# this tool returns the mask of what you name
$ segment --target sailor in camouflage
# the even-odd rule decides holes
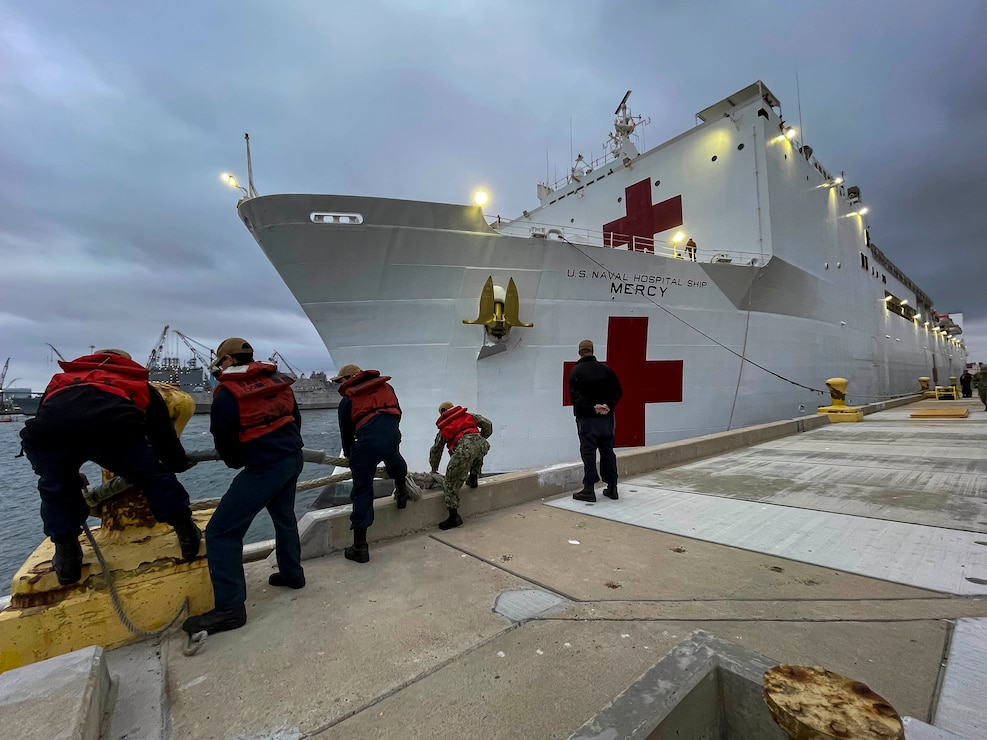
[[[439,417],[435,424],[439,430],[428,455],[432,472],[437,473],[444,446],[450,451],[450,457],[444,480],[444,500],[449,512],[449,517],[438,525],[444,530],[462,525],[462,519],[458,512],[459,500],[459,490],[466,481],[471,488],[476,488],[484,457],[490,450],[488,439],[493,431],[492,422],[481,415],[474,413],[468,413],[466,409],[446,401],[439,406]]]

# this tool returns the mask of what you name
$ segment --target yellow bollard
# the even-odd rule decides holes
[[[831,405],[818,407],[817,414],[827,414],[831,422],[854,422],[863,421],[864,416],[862,409],[847,406],[845,400],[848,380],[844,378],[831,378],[825,381],[831,395]]]
[[[132,632],[120,619],[119,608],[138,630],[153,631],[162,628],[178,614],[188,598],[190,613],[203,613],[213,607],[213,596],[204,547],[192,562],[184,562],[172,527],[155,522],[142,495],[132,488],[100,504],[101,527],[93,530],[94,538],[107,563],[119,600],[115,600],[104,579],[98,557],[86,538],[82,539],[83,557],[82,579],[76,584],[61,586],[51,565],[55,546],[46,538],[14,575],[9,605],[0,612],[0,673],[92,645],[110,649],[142,640],[147,636]],[[181,433],[195,409],[193,398],[172,386],[154,383],[166,401],[177,432]],[[203,530],[215,508],[193,510],[195,522]],[[104,470],[104,480],[114,476]]]

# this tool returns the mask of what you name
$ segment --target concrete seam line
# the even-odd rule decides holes
[[[350,711],[338,718],[330,721],[304,734],[303,737],[312,737],[340,724],[351,717],[369,709],[410,686],[432,675],[458,660],[481,649],[489,643],[518,628],[524,622],[519,622],[510,625],[504,629],[497,632],[473,646],[454,656],[448,658],[414,677],[403,682],[363,705]]]
[[[433,534],[428,536],[432,539],[478,561],[496,568],[508,574],[528,583],[532,584],[545,591],[554,594],[574,603],[579,603],[583,601],[533,579],[529,578],[499,564],[485,559],[468,551],[461,547],[441,539],[437,536]]]
[[[943,651],[941,656],[937,673],[936,681],[933,688],[928,714],[930,724],[934,724],[937,718],[938,705],[945,677],[946,668],[954,634],[955,626],[955,619],[947,624],[947,632],[943,647]]]

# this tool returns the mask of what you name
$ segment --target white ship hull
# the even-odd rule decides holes
[[[625,390],[617,415],[618,446],[650,445],[805,414],[829,403],[824,381],[832,377],[848,378],[850,402],[865,403],[919,391],[918,377],[960,375],[966,354],[956,338],[937,330],[931,300],[869,243],[859,205],[815,161],[782,135],[770,93],[759,83],[702,113],[704,124],[640,156],[627,140],[600,169],[578,171],[562,188],[542,190],[542,206],[512,222],[488,225],[479,207],[333,195],[278,195],[244,199],[239,215],[314,324],[337,365],[352,363],[390,375],[404,409],[402,450],[413,470],[426,470],[438,404],[448,399],[491,417],[496,427],[485,471],[497,472],[579,459],[572,409],[565,405],[565,374],[581,338],[595,341],[597,358],[615,368]],[[499,339],[474,321],[487,278],[502,289],[516,284],[520,323]],[[687,233],[698,244],[695,263],[670,239],[677,232]]]

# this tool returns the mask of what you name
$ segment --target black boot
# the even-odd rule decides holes
[[[607,486],[605,490],[603,491],[603,495],[613,500],[618,500],[619,496],[616,484],[612,484]]]
[[[594,489],[591,487],[585,487],[580,491],[571,495],[574,500],[586,502],[596,502],[597,498]]]
[[[402,509],[406,508],[409,498],[409,494],[407,486],[407,482],[405,478],[400,479],[395,481],[396,493],[396,509]]]
[[[81,546],[77,536],[75,538],[64,542],[54,542],[55,553],[52,561],[52,565],[60,585],[68,585],[76,583],[80,580],[83,558]]]
[[[344,551],[344,557],[349,560],[360,563],[365,563],[369,562],[369,550],[366,538],[367,529],[363,528],[354,528],[354,541],[353,545],[346,547]]]
[[[306,584],[305,577],[302,575],[296,578],[289,578],[278,572],[269,575],[269,584],[278,587],[285,587],[295,589],[302,589]]]
[[[468,487],[474,489],[478,487],[478,477],[477,473],[470,472],[467,478],[466,482]]]
[[[209,634],[237,629],[246,623],[246,610],[244,604],[232,609],[226,610],[220,610],[214,609],[204,614],[187,618],[181,628],[190,635],[204,630]]]
[[[177,523],[173,525],[176,534],[180,545],[183,559],[189,561],[195,558],[198,554],[200,547],[202,536],[201,532],[190,516],[188,520]]]
[[[462,525],[463,521],[457,510],[459,509],[449,508],[449,515],[447,519],[439,523],[438,525],[441,530],[448,530]]]

